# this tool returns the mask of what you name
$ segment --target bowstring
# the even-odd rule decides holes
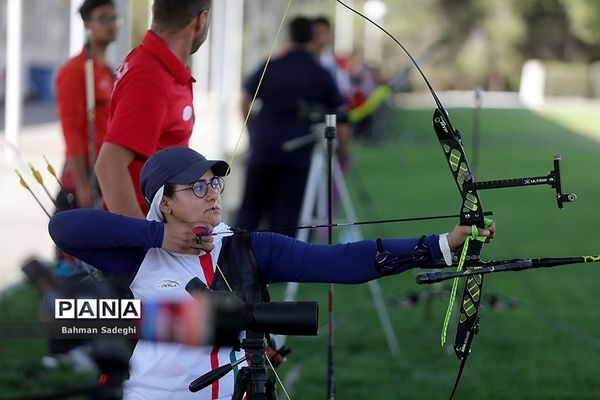
[[[260,77],[258,84],[251,101],[239,134],[233,151],[228,164],[228,168],[224,177],[223,176],[224,184],[231,170],[231,166],[232,166],[238,151],[242,136],[247,129],[248,122],[258,95],[260,89],[264,80],[265,75],[280,37],[282,30],[292,3],[292,0],[288,0],[285,10],[281,19],[274,39],[271,46],[269,53],[262,71]],[[265,357],[269,364],[277,380],[281,386],[288,400],[292,400],[291,399],[286,389],[267,355],[265,353]],[[215,266],[218,271],[224,280],[230,292],[233,292],[231,286],[217,262],[215,262]],[[213,208],[208,221],[211,222],[216,204],[220,196],[217,196],[214,201]]]
[[[248,122],[258,95],[260,89],[262,85],[266,72],[271,60],[280,36],[283,27],[293,0],[288,0],[284,13],[280,21],[279,26],[274,39],[271,45],[269,53],[261,74],[258,84],[251,101],[239,134],[238,135],[235,147],[228,164],[228,168],[224,177],[223,176],[224,185],[231,170],[231,166],[232,166],[238,151],[242,136],[247,129]],[[222,271],[216,262],[215,264],[217,269],[225,281],[226,284],[231,292],[231,287]],[[214,208],[220,196],[217,196],[214,201],[212,210],[208,221],[210,222],[214,213]]]

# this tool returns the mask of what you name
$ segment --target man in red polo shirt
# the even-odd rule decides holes
[[[95,169],[107,208],[112,212],[144,219],[149,207],[140,191],[139,178],[141,169],[146,159],[159,150],[173,146],[187,146],[192,132],[194,117],[192,98],[192,85],[194,81],[187,66],[191,55],[196,52],[206,39],[210,22],[211,0],[154,0],[152,25],[140,44],[125,60],[117,71],[110,109],[108,132],[99,154]]]
[[[66,149],[66,162],[62,177],[63,188],[57,197],[59,204],[57,211],[74,207],[92,207],[92,193],[89,174],[90,170],[88,151],[88,126],[86,108],[86,76],[85,67],[87,52],[84,47],[81,53],[67,61],[58,71],[56,81],[56,98]],[[79,10],[85,26],[90,32],[89,38],[93,60],[94,89],[95,97],[95,142],[96,156],[105,136],[109,111],[110,97],[113,85],[112,69],[105,62],[106,47],[116,38],[117,30],[116,22],[117,18],[113,0],[86,0]]]

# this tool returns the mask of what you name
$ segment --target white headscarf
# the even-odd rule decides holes
[[[164,191],[164,186],[161,186],[153,197],[151,205],[150,204],[150,209],[146,217],[147,220],[151,221],[164,222],[164,217],[160,209],[160,203],[162,199]]]

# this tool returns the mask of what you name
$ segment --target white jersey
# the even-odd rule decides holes
[[[130,378],[124,383],[124,399],[129,400],[189,399],[196,400],[230,399],[233,393],[234,373],[230,373],[218,381],[218,390],[213,398],[213,387],[210,386],[196,393],[189,392],[188,387],[193,380],[219,366],[230,363],[244,356],[244,352],[235,352],[232,348],[222,347],[213,351],[213,347],[195,347],[177,344],[160,343],[140,340],[137,343],[130,361]],[[207,283],[198,256],[193,255],[173,254],[158,248],[152,248],[147,253],[130,287],[135,299],[148,300],[190,300],[190,295],[185,289],[186,284],[197,276],[202,282]],[[221,238],[225,235],[215,235],[215,249],[210,253],[215,267],[223,244]],[[230,229],[225,224],[221,224],[213,230],[217,232]]]

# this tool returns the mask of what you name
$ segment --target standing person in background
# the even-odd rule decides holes
[[[351,86],[350,75],[340,65],[336,56],[333,51],[333,37],[331,29],[331,24],[328,18],[324,16],[320,16],[313,19],[313,35],[312,46],[321,65],[330,72],[334,79],[341,95],[346,99],[350,96]]]
[[[360,106],[373,92],[379,84],[374,70],[365,64],[363,49],[355,49],[348,63],[348,68],[350,75],[351,88],[349,102],[348,104],[350,109]]]
[[[146,159],[158,150],[174,146],[188,146],[194,122],[192,95],[192,85],[194,81],[188,66],[191,57],[206,40],[210,23],[211,0],[155,0],[153,6],[153,18],[151,27],[138,47],[130,53],[118,70],[111,102],[108,132],[99,154],[95,169],[106,206],[110,211],[131,217],[144,218],[149,208],[139,188],[140,171]]]
[[[327,17],[323,16],[319,16],[313,19],[313,39],[311,44],[314,50],[319,63],[329,72],[334,79],[338,89],[344,100],[347,106],[350,98],[352,86],[350,76],[347,71],[342,68],[338,59],[333,50],[333,37],[331,23]],[[350,124],[343,124],[338,127],[338,135],[346,140],[340,142],[337,154],[341,169],[344,173],[348,171],[351,165],[351,153],[350,148],[351,128]],[[337,190],[334,194],[337,200],[338,195]]]
[[[73,208],[92,208],[98,200],[93,194],[99,191],[91,187],[96,184],[91,175],[93,158],[91,161],[89,145],[93,139],[95,154],[95,158],[106,133],[110,98],[113,85],[113,77],[112,68],[107,65],[105,58],[108,45],[116,39],[117,31],[117,14],[112,0],[85,0],[78,9],[88,34],[88,42],[79,54],[69,60],[59,69],[55,83],[57,104],[66,150],[66,160],[61,179],[62,187],[57,197],[56,213]],[[62,363],[71,364],[76,371],[90,371],[95,369],[95,365],[83,349],[84,341],[50,339],[48,343],[48,354],[42,358],[42,365],[47,368],[55,368]],[[77,282],[87,271],[78,260],[57,249],[57,266],[53,272],[67,282]],[[93,130],[90,133],[86,103],[87,94],[86,89],[86,62],[91,54],[93,58],[94,118]]]
[[[354,50],[348,64],[348,69],[350,73],[351,89],[349,98],[347,103],[350,110],[356,110],[368,102],[369,97],[373,94],[380,84],[385,84],[384,82],[374,69],[369,67],[365,62],[363,50],[359,48]],[[381,113],[376,114],[377,108],[353,123],[353,134],[356,139],[373,139],[377,137],[381,137],[381,133],[376,132],[377,126],[381,127],[381,123],[375,123],[377,118],[381,119]]]
[[[330,74],[316,62],[311,46],[313,36],[312,21],[304,17],[296,17],[289,25],[290,48],[281,56],[271,61],[257,96],[262,102],[262,107],[249,126],[250,153],[247,165],[244,195],[236,223],[240,228],[252,230],[257,228],[263,216],[269,213],[268,224],[270,228],[296,227],[301,207],[312,153],[313,142],[287,152],[282,149],[284,142],[311,134],[311,122],[300,116],[300,104],[334,111],[343,105],[343,101]],[[245,116],[248,112],[251,99],[257,89],[263,68],[262,66],[245,82],[242,109]],[[294,232],[287,231],[288,236],[295,236]]]
[[[66,62],[58,71],[56,81],[56,95],[59,117],[61,122],[66,151],[66,162],[62,177],[63,188],[57,197],[58,203],[57,211],[75,207],[93,207],[92,190],[90,176],[91,168],[88,149],[89,137],[86,104],[86,78],[85,65],[88,51],[84,48],[79,54]],[[117,17],[114,5],[112,0],[86,0],[78,10],[89,33],[88,38],[93,58],[93,67],[95,102],[95,122],[94,137],[96,156],[105,135],[109,111],[110,97],[113,85],[112,69],[106,63],[105,57],[107,46],[117,38]]]

